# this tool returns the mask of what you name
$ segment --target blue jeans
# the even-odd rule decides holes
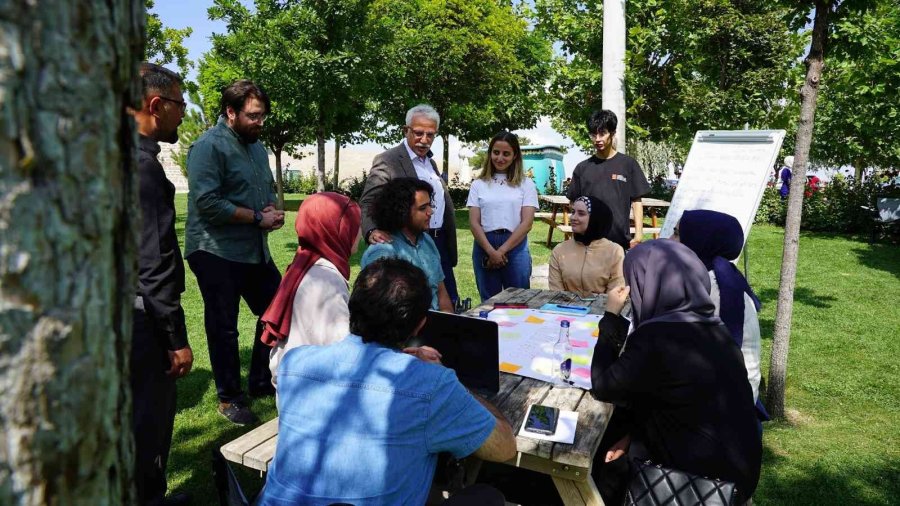
[[[532,269],[532,262],[528,245],[528,240],[526,236],[517,246],[507,253],[508,263],[501,269],[486,269],[482,263],[488,256],[476,240],[473,249],[472,258],[476,283],[482,302],[497,294],[503,290],[510,287],[523,288],[530,288],[530,280]],[[512,234],[508,231],[494,231],[485,233],[488,241],[495,249],[500,247]]]

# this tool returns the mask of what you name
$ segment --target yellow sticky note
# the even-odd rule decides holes
[[[593,331],[591,335],[594,337],[599,337],[599,329],[597,329]]]
[[[585,355],[575,355],[571,357],[573,363],[578,365],[589,366],[593,357]]]
[[[534,316],[530,316],[524,320],[526,321],[524,322],[529,323],[536,324],[540,324],[544,323],[545,320],[538,318]]]
[[[508,373],[516,373],[522,367],[518,365],[505,362],[501,362],[499,366],[500,371]]]

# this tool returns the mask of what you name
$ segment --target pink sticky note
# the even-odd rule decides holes
[[[567,321],[571,323],[573,320],[574,319],[567,317],[561,316],[556,319],[557,322]]]
[[[508,321],[500,321],[502,322],[498,322],[498,326],[503,327],[515,327],[516,325],[515,323]]]
[[[587,341],[574,340],[570,340],[571,347],[586,348],[590,345]]]
[[[583,378],[590,378],[591,374],[589,369],[585,368],[576,368],[573,370],[573,374]]]

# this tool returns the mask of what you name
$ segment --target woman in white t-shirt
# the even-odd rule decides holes
[[[483,302],[508,287],[529,288],[532,265],[527,236],[532,227],[535,212],[538,207],[537,191],[534,182],[524,174],[522,155],[517,136],[504,130],[494,136],[489,145],[488,152],[481,175],[472,182],[467,203],[469,210],[470,227],[475,239],[472,257],[477,287]]]

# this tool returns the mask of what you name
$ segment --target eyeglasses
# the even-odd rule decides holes
[[[422,138],[424,137],[430,139],[435,139],[437,132],[429,132],[418,130],[410,130],[410,131],[414,136],[416,138]]]
[[[433,202],[429,202],[418,207],[416,208],[420,211],[426,211],[430,208],[433,209],[435,208],[435,204]]]
[[[264,124],[267,118],[267,113],[243,113],[246,118],[254,122],[259,122],[260,124]]]
[[[158,96],[160,99],[177,104],[181,112],[184,113],[186,109],[187,105],[185,101],[181,100],[177,100],[169,98],[162,96]]]

